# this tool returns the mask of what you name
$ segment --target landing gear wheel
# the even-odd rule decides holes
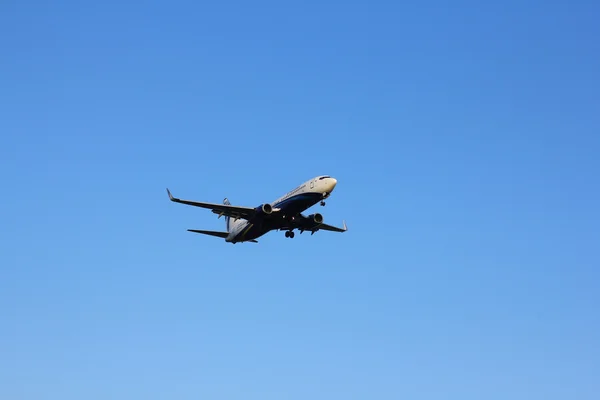
[[[292,238],[294,238],[295,234],[294,232],[290,232],[290,233],[289,237]]]
[[[321,201],[320,204],[321,206],[325,206],[326,205],[325,201]]]
[[[286,231],[285,233],[285,237],[289,238],[290,236],[290,231]]]

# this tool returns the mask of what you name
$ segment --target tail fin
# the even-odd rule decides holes
[[[225,219],[226,227],[226,231],[229,232],[230,232],[230,217],[226,216]],[[226,205],[231,205],[231,204],[228,199],[229,198],[225,198],[223,201],[223,204]]]

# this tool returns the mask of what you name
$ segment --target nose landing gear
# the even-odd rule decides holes
[[[320,203],[321,206],[325,206],[326,205],[325,200],[325,199],[329,197],[330,193],[326,192],[322,194],[324,195],[323,196],[322,199]]]

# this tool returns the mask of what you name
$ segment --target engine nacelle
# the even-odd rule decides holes
[[[316,213],[308,216],[309,219],[317,226],[323,223],[323,217],[320,213]]]
[[[268,215],[272,213],[273,209],[271,205],[267,203],[263,204],[258,207],[257,206],[257,211],[261,214],[263,214]]]

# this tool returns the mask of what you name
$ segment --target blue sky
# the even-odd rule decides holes
[[[0,8],[0,84],[0,147],[3,187],[0,239],[0,397],[8,399],[362,399],[597,399],[600,392],[599,242],[600,62],[598,6],[590,2],[509,1],[488,3],[470,1],[401,3],[369,1],[247,2],[4,2]],[[345,219],[350,230],[343,234],[325,232],[288,239],[276,231],[261,238],[259,244],[236,245],[186,232],[188,228],[222,230],[225,223],[207,211],[168,202],[166,187],[182,198],[254,206],[269,202],[313,176],[331,173],[339,183],[323,212],[326,222],[338,225]]]

